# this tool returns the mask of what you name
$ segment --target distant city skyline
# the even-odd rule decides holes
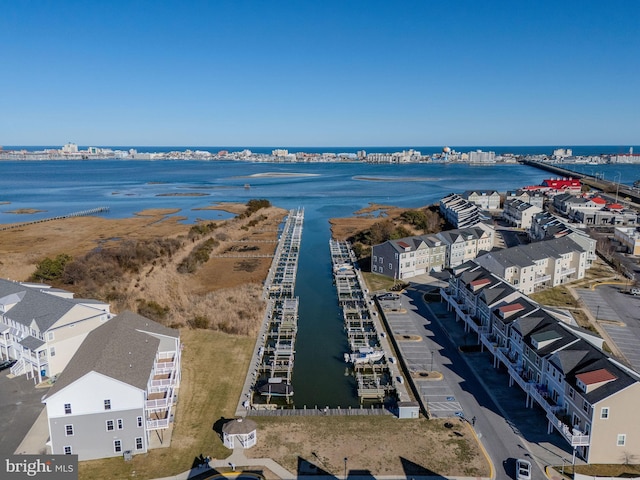
[[[512,3],[507,1],[407,2],[396,4],[381,1],[267,2],[238,1],[84,2],[61,0],[57,2],[4,2],[0,19],[0,43],[3,47],[3,74],[0,78],[0,145],[62,145],[69,141],[82,145],[201,146],[230,145],[262,147],[344,146],[477,145],[505,146],[640,145],[640,59],[639,2],[633,0]]]

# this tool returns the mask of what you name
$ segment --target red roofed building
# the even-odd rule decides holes
[[[579,179],[567,178],[558,178],[554,179],[545,179],[540,186],[530,186],[524,187],[525,190],[534,191],[536,190],[545,192],[551,195],[555,195],[561,193],[569,193],[579,195],[581,192],[582,185]]]

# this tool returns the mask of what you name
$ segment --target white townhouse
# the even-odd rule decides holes
[[[371,272],[377,273],[402,280],[433,271],[441,271],[445,266],[447,245],[435,235],[422,235],[388,241],[372,247],[371,264]]]
[[[533,216],[543,211],[541,208],[527,203],[517,199],[512,199],[514,200],[505,201],[504,208],[502,216],[508,223],[519,228],[528,229],[531,225]]]
[[[527,244],[495,251],[479,256],[475,261],[490,271],[503,278],[521,292],[529,294],[541,289],[556,286],[564,283],[583,278],[588,266],[586,250],[570,238],[565,236],[560,238]]]
[[[16,359],[17,363],[10,369],[13,375],[25,375],[37,382],[62,372],[87,335],[112,317],[109,305],[95,300],[81,299],[74,299],[72,293],[45,285],[16,282],[0,279],[0,353],[3,358]]]
[[[538,207],[543,211],[544,207],[545,195],[541,192],[522,190],[518,190],[516,191],[507,191],[505,195],[505,202],[510,200],[514,200],[516,199],[524,202]]]
[[[509,385],[517,384],[526,394],[525,407],[543,410],[546,418],[548,434],[558,433],[574,450],[575,454],[589,463],[616,464],[626,463],[640,454],[640,410],[636,407],[640,392],[640,374],[609,357],[602,349],[603,340],[592,333],[576,326],[575,322],[560,320],[566,317],[551,309],[540,306],[484,268],[473,262],[468,262],[452,271],[447,288],[440,291],[449,311],[455,311],[457,321],[464,321],[465,329],[478,334],[478,342],[492,354],[495,368],[503,364],[509,373]]]
[[[480,223],[476,227],[452,230],[433,234],[409,237],[388,241],[372,247],[371,264],[371,272],[380,274],[399,279],[406,279],[433,271],[439,271],[475,258],[479,253],[489,251],[493,248],[494,236],[494,230],[492,226]]]
[[[498,191],[492,190],[475,190],[471,191],[465,191],[459,196],[476,205],[483,210],[496,210],[500,209],[501,197]]]
[[[471,227],[479,223],[483,218],[480,208],[476,205],[457,194],[453,193],[443,197],[440,201],[440,212],[448,222],[456,228],[464,228]]]
[[[85,460],[143,453],[154,446],[153,432],[169,428],[173,418],[173,410],[180,382],[181,348],[179,332],[134,313],[126,310],[90,333],[43,400],[46,405],[50,439],[48,444],[52,454],[77,454],[80,460]]]

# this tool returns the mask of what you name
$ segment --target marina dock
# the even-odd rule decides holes
[[[289,404],[293,395],[292,380],[295,352],[295,344],[298,325],[298,298],[294,296],[295,285],[304,216],[304,209],[290,210],[285,221],[268,275],[264,285],[263,297],[267,302],[265,314],[254,350],[250,368],[247,374],[241,399],[235,415],[246,415],[249,410],[271,409],[279,405],[270,403],[277,398],[282,399]]]
[[[352,364],[357,383],[358,396],[361,402],[368,400],[383,401],[386,396],[395,394],[394,380],[390,372],[387,359],[390,353],[382,347],[380,334],[382,326],[377,317],[377,313],[373,307],[373,301],[369,298],[365,283],[357,266],[356,258],[348,243],[330,240],[330,247],[334,278],[339,304],[342,310],[344,326],[351,352],[345,354],[345,361]]]

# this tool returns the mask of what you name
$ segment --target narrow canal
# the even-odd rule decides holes
[[[295,294],[300,298],[298,330],[293,378],[294,395],[293,399],[296,407],[338,407],[359,406],[355,378],[347,374],[348,370],[343,355],[349,350],[333,281],[329,241],[331,235],[326,213],[320,214],[316,211],[305,215]]]

